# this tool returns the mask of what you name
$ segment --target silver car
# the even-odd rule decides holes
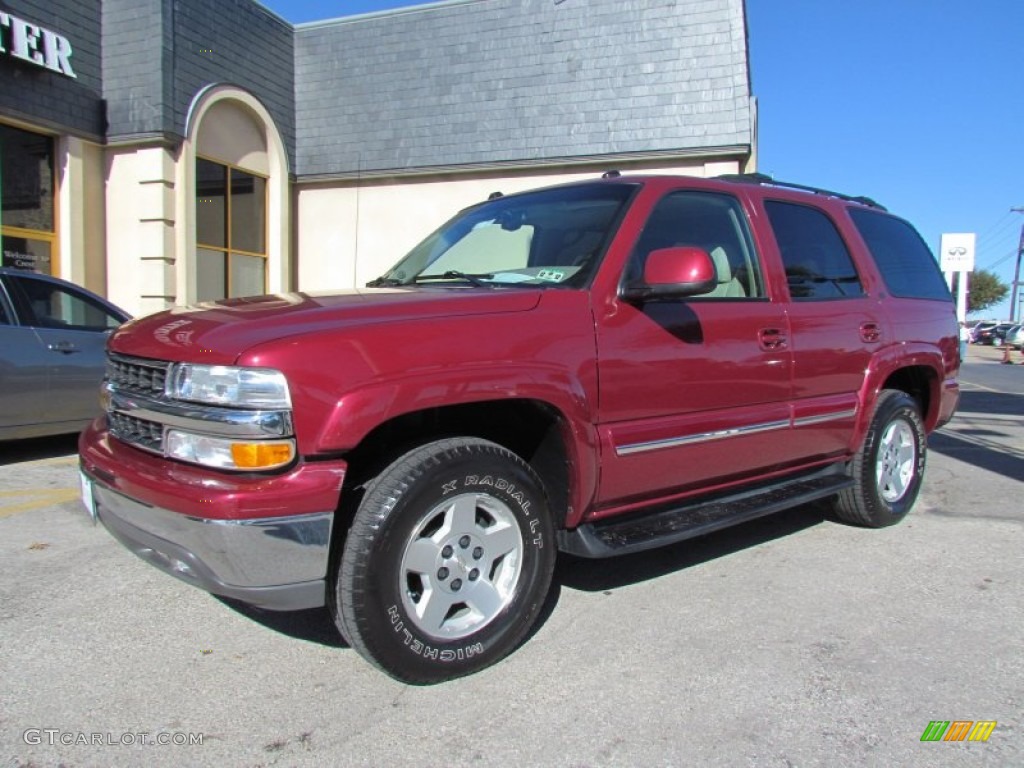
[[[77,432],[100,412],[98,394],[105,367],[105,345],[109,332],[130,317],[127,313],[93,293],[64,280],[11,268],[0,268],[0,441]]]
[[[1024,349],[1024,324],[1019,324],[1010,328],[1006,333],[1004,344],[1016,349]]]

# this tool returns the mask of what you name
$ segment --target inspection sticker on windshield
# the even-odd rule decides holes
[[[555,282],[560,282],[564,279],[565,275],[564,271],[545,269],[538,271],[536,277],[540,280]]]

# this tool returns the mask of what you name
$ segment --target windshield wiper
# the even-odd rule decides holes
[[[450,270],[443,273],[426,275],[421,274],[412,279],[414,283],[425,281],[458,279],[466,281],[477,287],[482,287],[492,285],[483,281],[493,279],[494,275],[488,273],[470,274],[455,270]]]
[[[403,284],[401,280],[394,278],[385,276],[381,276],[372,280],[371,280],[366,283],[366,287],[398,286]]]

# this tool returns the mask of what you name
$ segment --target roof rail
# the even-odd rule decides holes
[[[886,211],[885,207],[871,198],[864,196],[853,196],[821,188],[776,180],[768,175],[760,173],[750,173],[748,174],[726,174],[717,176],[716,178],[726,181],[779,187],[800,190],[853,202]]]

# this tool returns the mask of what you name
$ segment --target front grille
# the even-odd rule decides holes
[[[115,411],[108,413],[108,422],[111,434],[120,440],[127,443],[146,450],[159,453],[163,453],[163,426],[158,423],[141,419]]]
[[[105,388],[108,433],[118,441],[148,452],[164,455],[167,448],[165,434],[169,430],[179,430],[194,435],[208,435],[214,438],[246,441],[289,438],[294,434],[290,410],[264,410],[252,408],[222,406],[182,401],[166,395],[165,388],[174,363],[151,359],[108,354]]]
[[[110,354],[107,361],[106,378],[115,390],[158,397],[163,395],[170,363],[159,361],[136,358],[126,358]]]

